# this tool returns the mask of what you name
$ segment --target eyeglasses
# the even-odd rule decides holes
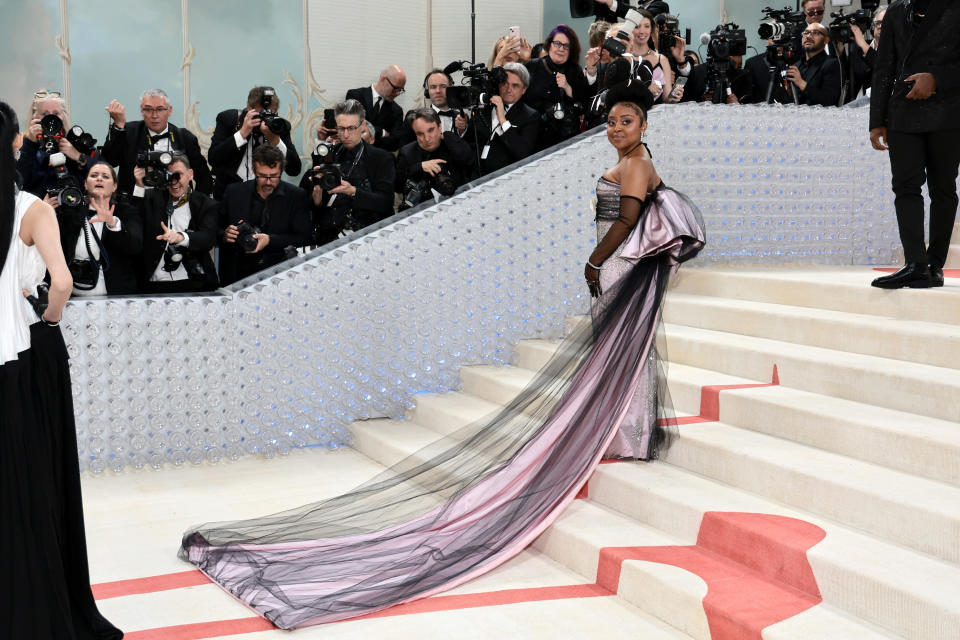
[[[336,129],[339,133],[352,133],[357,131],[360,127],[360,125],[354,125],[350,126],[337,126]]]
[[[812,9],[805,12],[807,16],[823,16],[826,10],[822,9]]]
[[[397,95],[404,93],[405,91],[404,87],[399,87],[391,82],[387,77],[383,78],[385,79],[392,89],[394,93],[399,94]]]
[[[42,90],[34,93],[34,99],[40,99],[50,97],[57,98],[62,97],[62,93],[58,91]]]
[[[269,174],[255,173],[256,178],[260,180],[267,181],[277,181],[281,179],[281,174]]]
[[[880,20],[874,20],[872,24],[875,29],[878,28],[880,28],[882,25],[882,19]]]
[[[161,114],[165,112],[171,108],[167,107],[156,107],[156,108],[147,106],[149,107],[141,107],[141,112],[146,115]]]
[[[802,36],[806,37],[807,36],[814,37],[812,36],[825,37],[826,34],[818,30],[806,30],[802,32]]]
[[[570,50],[571,47],[570,43],[566,43],[554,40],[551,44],[553,47],[562,50]]]

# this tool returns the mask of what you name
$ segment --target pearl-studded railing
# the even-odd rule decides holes
[[[215,462],[255,454],[269,457],[307,446],[336,448],[350,443],[349,423],[373,416],[402,417],[417,393],[456,389],[461,365],[509,362],[513,344],[521,338],[561,336],[565,317],[587,311],[589,302],[582,280],[582,264],[596,242],[591,201],[598,176],[617,159],[602,133],[587,133],[556,152],[537,157],[520,168],[485,181],[444,202],[403,214],[367,233],[314,252],[230,288],[206,296],[73,300],[62,322],[70,354],[81,468],[92,472]],[[897,240],[885,155],[868,150],[865,110],[840,110],[683,105],[654,110],[647,137],[661,178],[699,203],[706,221],[708,244],[698,264],[792,262],[839,264],[889,263]]]

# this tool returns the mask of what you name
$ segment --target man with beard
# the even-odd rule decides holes
[[[824,50],[830,39],[828,29],[820,23],[813,23],[806,27],[802,35],[804,58],[799,65],[791,65],[787,70],[787,77],[796,88],[800,104],[828,106],[837,106],[841,95],[841,70],[836,58],[830,58]]]

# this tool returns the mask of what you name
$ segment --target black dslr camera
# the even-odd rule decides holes
[[[770,66],[788,66],[798,63],[802,56],[802,50],[798,50],[797,45],[806,26],[804,13],[787,8],[777,10],[767,7],[762,10],[764,17],[758,28],[758,35],[763,39],[773,41],[767,45],[765,57]]]
[[[171,244],[168,244],[163,255],[163,271],[170,273],[175,272],[182,264],[190,280],[197,280],[201,281],[206,279],[207,273],[198,257],[187,249],[182,249]],[[256,246],[256,240],[254,240],[254,249]]]
[[[398,208],[399,212],[413,207],[430,198],[434,190],[442,196],[449,197],[456,191],[456,183],[448,170],[444,169],[435,176],[427,176],[418,181],[409,178],[405,184],[405,194],[402,202]]]
[[[865,34],[871,31],[874,13],[879,5],[879,0],[863,0],[861,4],[861,8],[850,14],[845,14],[842,8],[838,12],[834,12],[829,15],[833,19],[829,25],[830,37],[832,42],[839,43],[845,43],[854,41],[854,36],[850,26],[855,25]]]
[[[158,188],[165,188],[174,182],[179,179],[179,173],[173,173],[168,170],[168,166],[172,160],[172,153],[165,151],[141,151],[137,153],[136,166],[145,169],[145,175],[143,179],[145,187]]]
[[[659,33],[659,46],[660,50],[666,50],[671,48],[682,42],[688,46],[691,42],[691,31],[687,28],[685,38],[681,36],[678,18],[674,15],[667,13],[662,13],[655,16],[655,21],[657,25]]]
[[[488,104],[490,97],[499,94],[499,87],[507,78],[507,72],[500,66],[495,66],[488,69],[484,63],[471,64],[464,62],[454,63],[446,66],[445,70],[452,69],[451,73],[459,70],[463,71],[464,85],[447,88],[445,93],[449,109],[478,108]]]
[[[97,141],[90,133],[86,132],[78,125],[73,125],[66,133],[66,138],[71,144],[81,155],[90,156],[94,151],[96,147]]]
[[[57,202],[56,212],[59,214],[74,217],[77,224],[82,224],[89,202],[89,200],[81,186],[79,180],[68,172],[66,165],[66,157],[61,153],[57,152],[50,156],[50,164],[54,172],[54,184],[47,189],[47,195],[53,197]]]
[[[258,241],[253,235],[262,233],[261,229],[245,221],[241,221],[237,226],[238,237],[237,242],[244,251],[251,252],[257,249]]]
[[[38,144],[43,149],[46,154],[51,155],[58,152],[59,148],[59,140],[64,137],[64,128],[62,120],[57,116],[53,114],[48,114],[41,119],[40,123],[41,131],[38,137]]]
[[[312,185],[318,185],[326,192],[340,186],[343,177],[342,167],[335,160],[335,146],[328,142],[320,141],[311,155],[313,163],[313,168],[309,174],[309,180]]]
[[[290,123],[286,120],[282,118],[271,108],[276,94],[275,90],[271,87],[262,87],[258,100],[259,110],[259,117],[262,122],[266,124],[269,130],[276,135],[280,135],[290,130]]]

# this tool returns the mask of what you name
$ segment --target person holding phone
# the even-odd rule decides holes
[[[253,153],[258,146],[267,143],[278,147],[285,157],[285,171],[290,176],[299,176],[302,166],[299,154],[292,140],[289,127],[277,134],[260,117],[260,111],[267,108],[277,114],[280,104],[279,99],[273,87],[255,86],[248,92],[246,109],[230,109],[220,112],[216,118],[216,124],[208,154],[208,159],[214,175],[213,198],[221,200],[226,189],[230,184],[250,180],[254,178]]]

